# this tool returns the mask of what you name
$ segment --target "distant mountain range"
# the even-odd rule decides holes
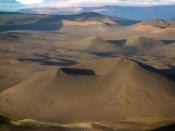
[[[88,22],[94,22],[106,25],[107,26],[113,26],[117,27],[130,25],[138,23],[140,21],[137,21],[125,19],[114,17],[102,15],[98,13],[94,12],[84,12],[79,14],[65,15],[35,15],[31,14],[15,13],[5,13],[4,11],[4,13],[0,13],[0,15],[3,14],[4,16],[7,15],[8,19],[8,21],[5,20],[1,22],[0,20],[0,33],[1,31],[18,30],[31,30],[50,31],[54,31],[59,29],[63,27],[65,23],[64,24],[65,21],[72,22],[70,21],[81,22],[87,22],[87,25],[89,24]]]
[[[105,14],[113,16],[121,17],[129,19],[142,20],[147,20],[160,18],[158,19],[175,19],[175,5],[168,5],[166,6],[127,6],[113,6],[97,7],[95,10],[103,14]]]
[[[164,5],[160,6],[112,6],[94,7],[81,7],[63,8],[29,8],[20,10],[19,12],[24,13],[44,14],[65,14],[63,15],[72,14],[76,14],[84,12],[97,12],[106,15],[118,17],[128,19],[138,20],[142,20],[161,19],[175,19],[175,5]]]

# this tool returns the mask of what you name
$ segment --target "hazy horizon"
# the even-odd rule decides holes
[[[123,0],[90,0],[92,1],[86,0],[0,0],[0,11],[17,11],[21,9],[30,8],[59,8],[57,9],[73,7],[75,8],[78,7],[94,7],[111,6],[139,6],[143,7],[148,6],[166,6],[175,5],[175,0],[165,0],[167,1],[161,0]]]

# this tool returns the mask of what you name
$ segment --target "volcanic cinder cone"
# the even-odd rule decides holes
[[[117,48],[118,47],[113,44],[105,40],[100,37],[94,37],[90,36],[92,37],[88,37],[81,40],[78,44],[78,48],[82,49],[80,50],[85,50],[93,52],[115,52]]]
[[[49,121],[100,121],[114,121],[133,118],[156,117],[175,117],[175,86],[174,82],[162,75],[155,69],[143,64],[124,58],[107,58],[103,59],[98,59],[85,63],[73,66],[69,68],[54,69],[50,71],[44,72],[37,75],[33,78],[27,81],[13,87],[5,91],[0,94],[0,112],[9,116],[21,118],[28,118]]]

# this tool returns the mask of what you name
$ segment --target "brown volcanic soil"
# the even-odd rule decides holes
[[[136,62],[122,58],[98,59],[67,68],[60,68],[63,67],[73,65],[73,64],[99,57],[109,57],[108,52],[116,53],[118,55],[126,55],[137,61],[143,62],[160,69],[174,78],[175,56],[174,40],[175,36],[175,21],[155,20],[146,23],[143,22],[132,25],[122,26],[114,20],[101,16],[93,18],[87,18],[81,15],[73,19],[59,19],[59,17],[52,17],[47,15],[5,14],[1,16],[0,24],[19,25],[27,24],[31,25],[35,23],[43,24],[43,22],[55,24],[59,25],[61,20],[61,27],[54,31],[40,30],[16,30],[4,32],[0,32],[0,92],[3,91],[0,95],[0,112],[13,117],[34,119],[47,121],[66,122],[75,122],[104,121],[109,126],[116,125],[131,129],[131,127],[123,123],[120,125],[118,120],[126,120],[130,119],[139,122],[148,122],[157,121],[162,127],[162,121],[171,118],[174,120],[174,83],[166,77],[161,75],[157,70]],[[32,130],[58,130],[59,128],[45,127]],[[96,127],[92,130],[103,130]],[[75,130],[73,129],[59,129],[60,130]],[[31,130],[30,128],[20,130]],[[38,25],[33,28],[38,28]],[[138,123],[135,125],[138,127]]]
[[[151,25],[155,27],[161,28],[174,27],[175,25],[175,20],[166,20],[160,19],[156,19],[148,22],[145,22],[145,24]]]
[[[147,55],[167,57],[175,57],[174,50],[174,43],[168,44],[165,43],[159,40],[154,39],[146,37],[140,36],[136,36],[128,38],[125,44],[124,45],[122,51],[123,49],[123,54],[134,55],[134,54],[139,56],[139,55],[143,54],[141,55]]]
[[[116,46],[113,44],[99,37],[94,37],[90,36],[92,37],[87,37],[83,39],[78,43],[76,47],[77,49],[89,51],[94,52],[115,52],[117,50],[117,46]]]
[[[174,113],[175,106],[174,102],[175,98],[174,91],[175,93],[174,82],[161,75],[154,69],[148,66],[123,58],[107,58],[105,59],[97,59],[84,64],[80,64],[69,68],[53,69],[53,70],[41,73],[29,80],[11,88],[5,91],[0,94],[0,112],[9,116],[21,118],[29,118],[47,121],[68,122],[104,121],[113,121],[131,119],[144,119],[145,117],[149,117],[153,119],[162,116],[160,118],[175,117],[175,111]]]

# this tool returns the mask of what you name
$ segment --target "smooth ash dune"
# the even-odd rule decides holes
[[[104,121],[114,121],[141,118],[152,117],[150,118],[163,117],[175,117],[175,86],[174,82],[161,75],[154,69],[146,65],[141,64],[125,58],[107,58],[103,59],[97,59],[92,61],[67,68],[56,69],[38,74],[33,78],[25,82],[15,86],[5,91],[0,94],[0,112],[11,117],[36,119],[44,121],[69,122]]]

